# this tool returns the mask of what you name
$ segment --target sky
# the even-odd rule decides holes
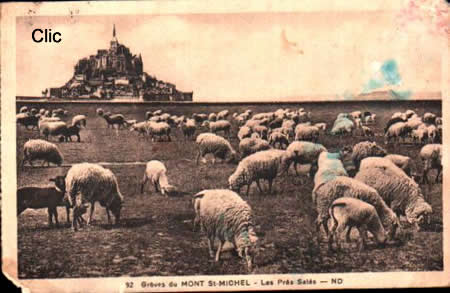
[[[230,101],[288,99],[303,96],[336,96],[355,95],[372,90],[383,90],[388,88],[415,93],[422,92],[439,92],[441,87],[441,61],[445,37],[425,21],[418,21],[390,11],[371,11],[321,12],[220,14],[82,16],[50,16],[18,17],[16,23],[16,95],[39,96],[45,88],[62,86],[72,77],[74,66],[79,59],[96,53],[98,49],[107,49],[112,36],[112,28],[115,23],[118,41],[128,47],[133,54],[142,54],[145,71],[161,80],[173,83],[182,91],[194,91],[194,101]],[[34,28],[49,28],[62,34],[62,43],[34,43],[30,37]],[[388,65],[395,70],[395,82],[388,78],[384,71]]]

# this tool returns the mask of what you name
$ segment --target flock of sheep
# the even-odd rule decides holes
[[[223,244],[227,241],[233,243],[239,255],[246,260],[248,267],[251,272],[255,246],[258,239],[255,232],[251,206],[241,198],[241,188],[246,187],[245,195],[250,196],[250,186],[255,182],[261,194],[265,193],[260,183],[266,179],[270,194],[276,178],[289,172],[291,165],[299,176],[297,165],[310,165],[309,177],[313,180],[312,201],[318,214],[316,222],[319,233],[322,226],[327,234],[329,250],[334,250],[333,243],[340,247],[337,233],[347,229],[347,240],[353,227],[360,231],[360,248],[365,249],[368,230],[378,244],[383,245],[387,239],[394,239],[402,229],[399,215],[405,215],[407,221],[418,229],[431,221],[432,207],[426,200],[417,181],[428,182],[429,170],[437,169],[437,182],[442,169],[442,146],[439,142],[442,136],[442,119],[431,113],[427,113],[421,117],[411,110],[401,113],[395,113],[386,125],[384,137],[387,142],[411,139],[413,143],[425,144],[418,155],[422,160],[424,167],[422,175],[414,174],[410,157],[390,153],[369,138],[376,135],[369,125],[376,123],[376,114],[358,111],[339,114],[328,133],[326,123],[311,123],[311,113],[302,109],[281,109],[271,112],[253,114],[251,110],[231,115],[228,110],[207,114],[194,114],[190,117],[171,115],[160,110],[145,112],[145,121],[128,120],[121,114],[112,114],[101,109],[96,109],[96,114],[104,118],[108,127],[126,128],[154,141],[165,139],[171,141],[171,131],[178,128],[186,139],[194,139],[198,149],[196,160],[198,166],[200,158],[205,164],[207,154],[212,155],[214,165],[218,159],[225,163],[238,163],[236,170],[228,177],[228,189],[213,189],[201,191],[193,196],[192,202],[195,213],[194,228],[199,227],[207,236],[210,256],[219,261]],[[48,208],[50,225],[53,217],[58,224],[56,206],[67,207],[67,221],[69,221],[69,208],[73,209],[72,226],[75,231],[80,224],[91,222],[96,201],[106,208],[109,223],[111,211],[118,224],[124,198],[120,191],[116,176],[109,170],[97,164],[82,163],[72,165],[65,176],[50,179],[55,183],[54,187],[24,187],[17,189],[18,215],[27,208]],[[44,139],[33,139],[26,142],[23,149],[24,157],[22,164],[36,160],[61,165],[63,161],[63,155],[55,144],[48,141],[49,136],[58,136],[60,141],[71,141],[70,137],[76,134],[80,142],[79,132],[82,126],[86,127],[86,116],[77,114],[69,125],[60,119],[68,114],[61,109],[51,111],[23,108],[17,115],[17,122],[27,127],[38,128]],[[164,195],[170,195],[176,188],[169,183],[166,167],[163,162],[154,160],[147,163],[141,186],[141,193],[148,182]],[[341,136],[356,135],[357,131],[369,139],[352,146],[347,146],[333,152],[318,143],[323,135]],[[233,124],[238,126],[239,149],[235,150],[230,142]],[[343,162],[346,157],[351,157],[355,169],[345,168]],[[85,222],[83,215],[90,205],[89,219]],[[216,237],[221,241],[216,251],[213,245]],[[316,237],[320,242],[320,232]],[[328,227],[331,218],[332,227]]]

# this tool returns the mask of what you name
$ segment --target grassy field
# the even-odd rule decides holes
[[[51,104],[36,107],[56,108],[61,107],[70,111],[68,119],[77,114],[88,115],[87,129],[81,131],[82,143],[56,143],[64,155],[64,164],[83,162],[106,162],[115,164],[108,167],[116,174],[121,191],[125,198],[120,227],[108,227],[105,210],[97,204],[94,224],[74,233],[65,222],[65,208],[58,208],[61,228],[47,228],[47,210],[27,210],[18,217],[19,278],[44,278],[122,276],[237,274],[247,274],[245,264],[234,254],[224,255],[225,259],[217,264],[209,258],[206,239],[200,232],[192,232],[193,211],[190,201],[192,195],[204,189],[226,188],[228,178],[237,166],[229,164],[195,164],[196,148],[194,141],[184,141],[179,130],[173,129],[173,142],[153,142],[146,140],[127,130],[116,131],[106,128],[106,121],[94,114],[98,104]],[[344,245],[344,250],[338,254],[328,253],[326,244],[316,245],[314,220],[316,216],[311,200],[312,180],[306,177],[295,177],[292,169],[290,174],[275,179],[274,194],[261,196],[254,185],[251,190],[251,198],[245,198],[254,209],[256,231],[260,239],[259,249],[255,261],[255,273],[308,273],[331,272],[426,271],[443,269],[442,233],[442,185],[421,186],[434,211],[432,225],[424,231],[417,232],[405,225],[411,236],[406,243],[390,242],[385,249],[376,248],[371,241],[368,251],[359,253],[356,247],[357,233],[353,234],[353,242]],[[332,123],[338,113],[358,110],[375,112],[379,118],[373,129],[380,134],[386,122],[393,112],[413,109],[420,115],[429,111],[441,116],[441,102],[423,102],[315,103],[308,104],[182,105],[143,105],[133,104],[99,105],[107,111],[124,114],[127,119],[143,120],[145,111],[160,109],[172,114],[206,113],[229,109],[231,113],[249,108],[256,113],[284,108],[304,108],[313,113],[312,121]],[[147,186],[145,193],[140,195],[140,183],[145,166],[141,164],[119,164],[125,162],[145,162],[156,158],[166,163],[170,182],[179,188],[178,196],[166,198],[154,192],[153,187]],[[18,186],[45,185],[51,177],[65,174],[69,166],[18,169]],[[385,145],[389,152],[411,156],[415,160],[417,172],[421,172],[422,166],[418,156],[421,145]],[[352,145],[365,139],[361,137],[340,139],[326,135],[318,140],[329,149],[335,150],[344,145]],[[18,127],[17,162],[21,162],[23,145],[27,139],[40,137],[38,132]],[[236,125],[231,143],[237,148]],[[384,145],[382,137],[377,136],[376,141]],[[17,108],[30,103],[18,103]]]

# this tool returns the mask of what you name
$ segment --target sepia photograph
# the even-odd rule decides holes
[[[450,286],[448,259],[448,194],[445,194],[445,103],[448,93],[448,2],[436,0],[408,0],[404,1],[338,4],[334,1],[298,2],[251,1],[247,4],[180,1],[105,2],[9,3],[1,6],[2,126],[2,241],[3,271],[19,286],[30,288],[31,292],[272,290]],[[96,280],[114,280],[100,286]]]

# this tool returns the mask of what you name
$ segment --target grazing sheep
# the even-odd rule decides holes
[[[241,126],[243,127],[240,127],[237,135],[239,140],[241,140],[245,138],[250,137],[252,133],[252,129],[251,128],[246,126]]]
[[[191,138],[194,136],[196,129],[197,129],[196,124],[194,119],[187,119],[187,121],[185,122],[181,122],[180,127],[184,136],[185,140],[187,138]]]
[[[218,113],[217,114],[217,120],[226,120],[229,114],[229,110],[223,110]]]
[[[298,141],[308,141],[315,142],[318,140],[319,134],[319,130],[317,127],[308,125],[300,124],[296,126],[295,131],[295,140]]]
[[[406,118],[400,117],[394,117],[394,116],[390,118],[390,119],[387,123],[384,129],[385,134],[391,126],[397,123],[402,122],[407,122]]]
[[[247,156],[260,151],[267,150],[271,148],[270,143],[265,140],[261,139],[258,134],[255,133],[251,137],[242,139],[239,144],[239,151],[241,154],[242,158],[248,157]],[[256,135],[258,137],[252,137]]]
[[[252,209],[239,195],[232,191],[223,189],[215,189],[211,190],[204,190],[193,196],[194,207],[196,216],[194,222],[200,223],[208,238],[209,257],[214,257],[214,241],[216,237],[221,241],[215,255],[215,262],[220,261],[220,255],[224,242],[228,241],[232,243],[237,251],[239,256],[246,259],[248,270],[252,272],[253,257],[255,248],[258,238],[255,233],[253,220]]]
[[[408,222],[415,225],[418,230],[425,222],[429,222],[432,209],[430,205],[426,202],[418,185],[399,168],[392,162],[384,158],[372,157],[362,160],[360,169],[354,178],[374,188],[379,194],[390,208],[399,215],[406,215]]]
[[[81,138],[79,134],[80,130],[80,126],[76,125],[72,125],[72,126],[67,127],[66,131],[64,134],[64,136],[66,141],[72,141],[71,137],[74,136],[78,137],[77,138],[77,142],[81,142]]]
[[[57,207],[60,206],[66,207],[66,217],[68,224],[70,221],[70,214],[69,203],[64,200],[64,192],[54,186],[48,186],[44,187],[22,187],[17,190],[17,217],[24,211],[29,208],[32,209],[48,208],[48,225],[51,226],[53,225],[53,217],[57,226],[59,225],[58,218]],[[53,178],[49,181],[56,181]]]
[[[230,137],[231,124],[229,121],[225,120],[219,120],[215,122],[210,122],[206,120],[206,121],[203,122],[202,127],[208,127],[210,132],[212,133],[216,133],[220,131],[222,131],[224,132],[224,136],[228,136],[229,139]]]
[[[206,154],[213,154],[214,157],[213,162],[214,165],[216,157],[220,158],[224,161],[228,155],[227,163],[234,162],[237,158],[237,154],[229,142],[224,138],[215,134],[211,133],[202,133],[196,137],[196,142],[198,146],[198,154],[196,160],[197,166],[200,156],[203,159]]]
[[[156,160],[152,160],[147,163],[143,178],[141,185],[141,193],[143,193],[145,184],[149,180],[154,185],[156,192],[161,192],[162,195],[168,195],[175,190],[174,186],[173,186],[168,183],[168,179],[166,174],[167,170],[165,166],[162,162]]]
[[[389,207],[375,189],[364,183],[356,179],[344,176],[338,176],[335,178],[314,188],[313,193],[313,198],[318,214],[316,222],[318,231],[319,231],[322,224],[327,235],[328,235],[328,230],[329,208],[336,199],[341,198],[356,198],[374,206],[390,238],[394,236],[396,231],[400,224],[397,216]]]
[[[97,164],[87,163],[72,164],[65,177],[65,181],[59,183],[55,182],[57,187],[63,191],[67,191],[69,203],[74,209],[74,214],[83,207],[86,202],[90,202],[90,212],[87,224],[88,226],[93,219],[93,214],[95,206],[95,202],[99,202],[101,206],[106,208],[108,223],[111,223],[110,215],[109,211],[111,211],[115,217],[115,224],[118,224],[120,220],[120,213],[123,201],[123,197],[119,189],[116,176],[109,170]],[[76,216],[72,218],[72,229],[77,230]]]
[[[437,182],[441,173],[442,169],[442,144],[428,144],[423,146],[420,152],[420,157],[424,166],[423,168],[422,183],[428,182],[428,172],[432,169],[437,169],[437,174],[435,182]]]
[[[86,129],[86,119],[87,119],[85,115],[77,115],[72,118],[72,126],[84,126]]]
[[[40,129],[41,133],[45,138],[47,141],[49,138],[49,136],[59,136],[61,135],[66,136],[67,130],[67,126],[65,122],[60,121],[58,122],[47,122],[43,123],[40,125]]]
[[[146,137],[145,136],[148,132],[149,125],[148,121],[142,121],[144,122],[139,122],[132,125],[131,126],[129,129],[131,130],[129,131],[136,131],[138,134],[138,136],[142,135],[142,136]]]
[[[310,173],[310,177],[313,177],[314,171],[317,167],[317,160],[321,152],[328,151],[323,145],[305,141],[295,141],[290,144],[286,150],[285,169],[283,172],[288,171],[291,164],[294,163],[294,169],[298,177],[297,164],[311,164]]]
[[[388,154],[390,155],[386,155],[384,158],[389,160],[405,172],[405,174],[411,177],[411,173],[413,168],[413,162],[411,158],[410,157],[396,154]]]
[[[332,250],[333,236],[336,240],[336,244],[339,250],[340,246],[336,232],[344,231],[347,226],[349,230],[353,227],[357,227],[361,238],[359,251],[362,251],[366,246],[367,241],[366,236],[366,230],[370,231],[374,236],[377,243],[383,245],[386,241],[385,229],[383,227],[375,207],[365,202],[355,198],[343,197],[335,200],[329,208],[329,214],[333,222],[330,233],[329,242],[329,250]]]
[[[387,151],[375,142],[364,141],[357,144],[353,147],[352,152],[352,159],[353,163],[355,166],[356,170],[359,170],[360,163],[362,159],[369,157],[375,156],[376,157],[384,157],[387,153]]]
[[[253,129],[254,133],[258,133],[261,138],[267,139],[268,132],[268,128],[266,126],[262,125],[257,125],[253,127]]]
[[[273,180],[277,177],[278,173],[283,167],[286,151],[274,149],[262,151],[253,154],[245,158],[240,162],[235,171],[228,179],[229,187],[230,189],[239,193],[241,188],[246,185],[248,185],[246,195],[248,196],[251,184],[256,181],[259,191],[263,193],[259,181],[262,179],[266,179],[269,184],[269,193],[271,193]]]
[[[281,132],[275,131],[277,132],[272,132],[269,136],[268,140],[269,144],[276,148],[278,142],[278,147],[281,149],[286,149],[289,144],[289,140],[288,135],[284,134]]]
[[[337,119],[336,119],[332,128],[330,132],[333,135],[337,135],[352,134],[355,127],[355,126],[354,122],[344,116],[345,113],[340,113],[342,114],[339,114]]]
[[[171,129],[169,124],[165,122],[157,122],[149,121],[147,130],[152,139],[152,141],[154,141],[154,137],[155,135],[159,137],[159,141],[164,136],[166,136],[168,141],[171,141],[170,132],[171,134]]]
[[[405,143],[407,138],[411,132],[412,129],[408,126],[407,122],[398,122],[392,125],[391,125],[385,134],[385,144],[390,143],[393,138],[394,142],[395,142],[396,138],[399,143],[402,137]]]

